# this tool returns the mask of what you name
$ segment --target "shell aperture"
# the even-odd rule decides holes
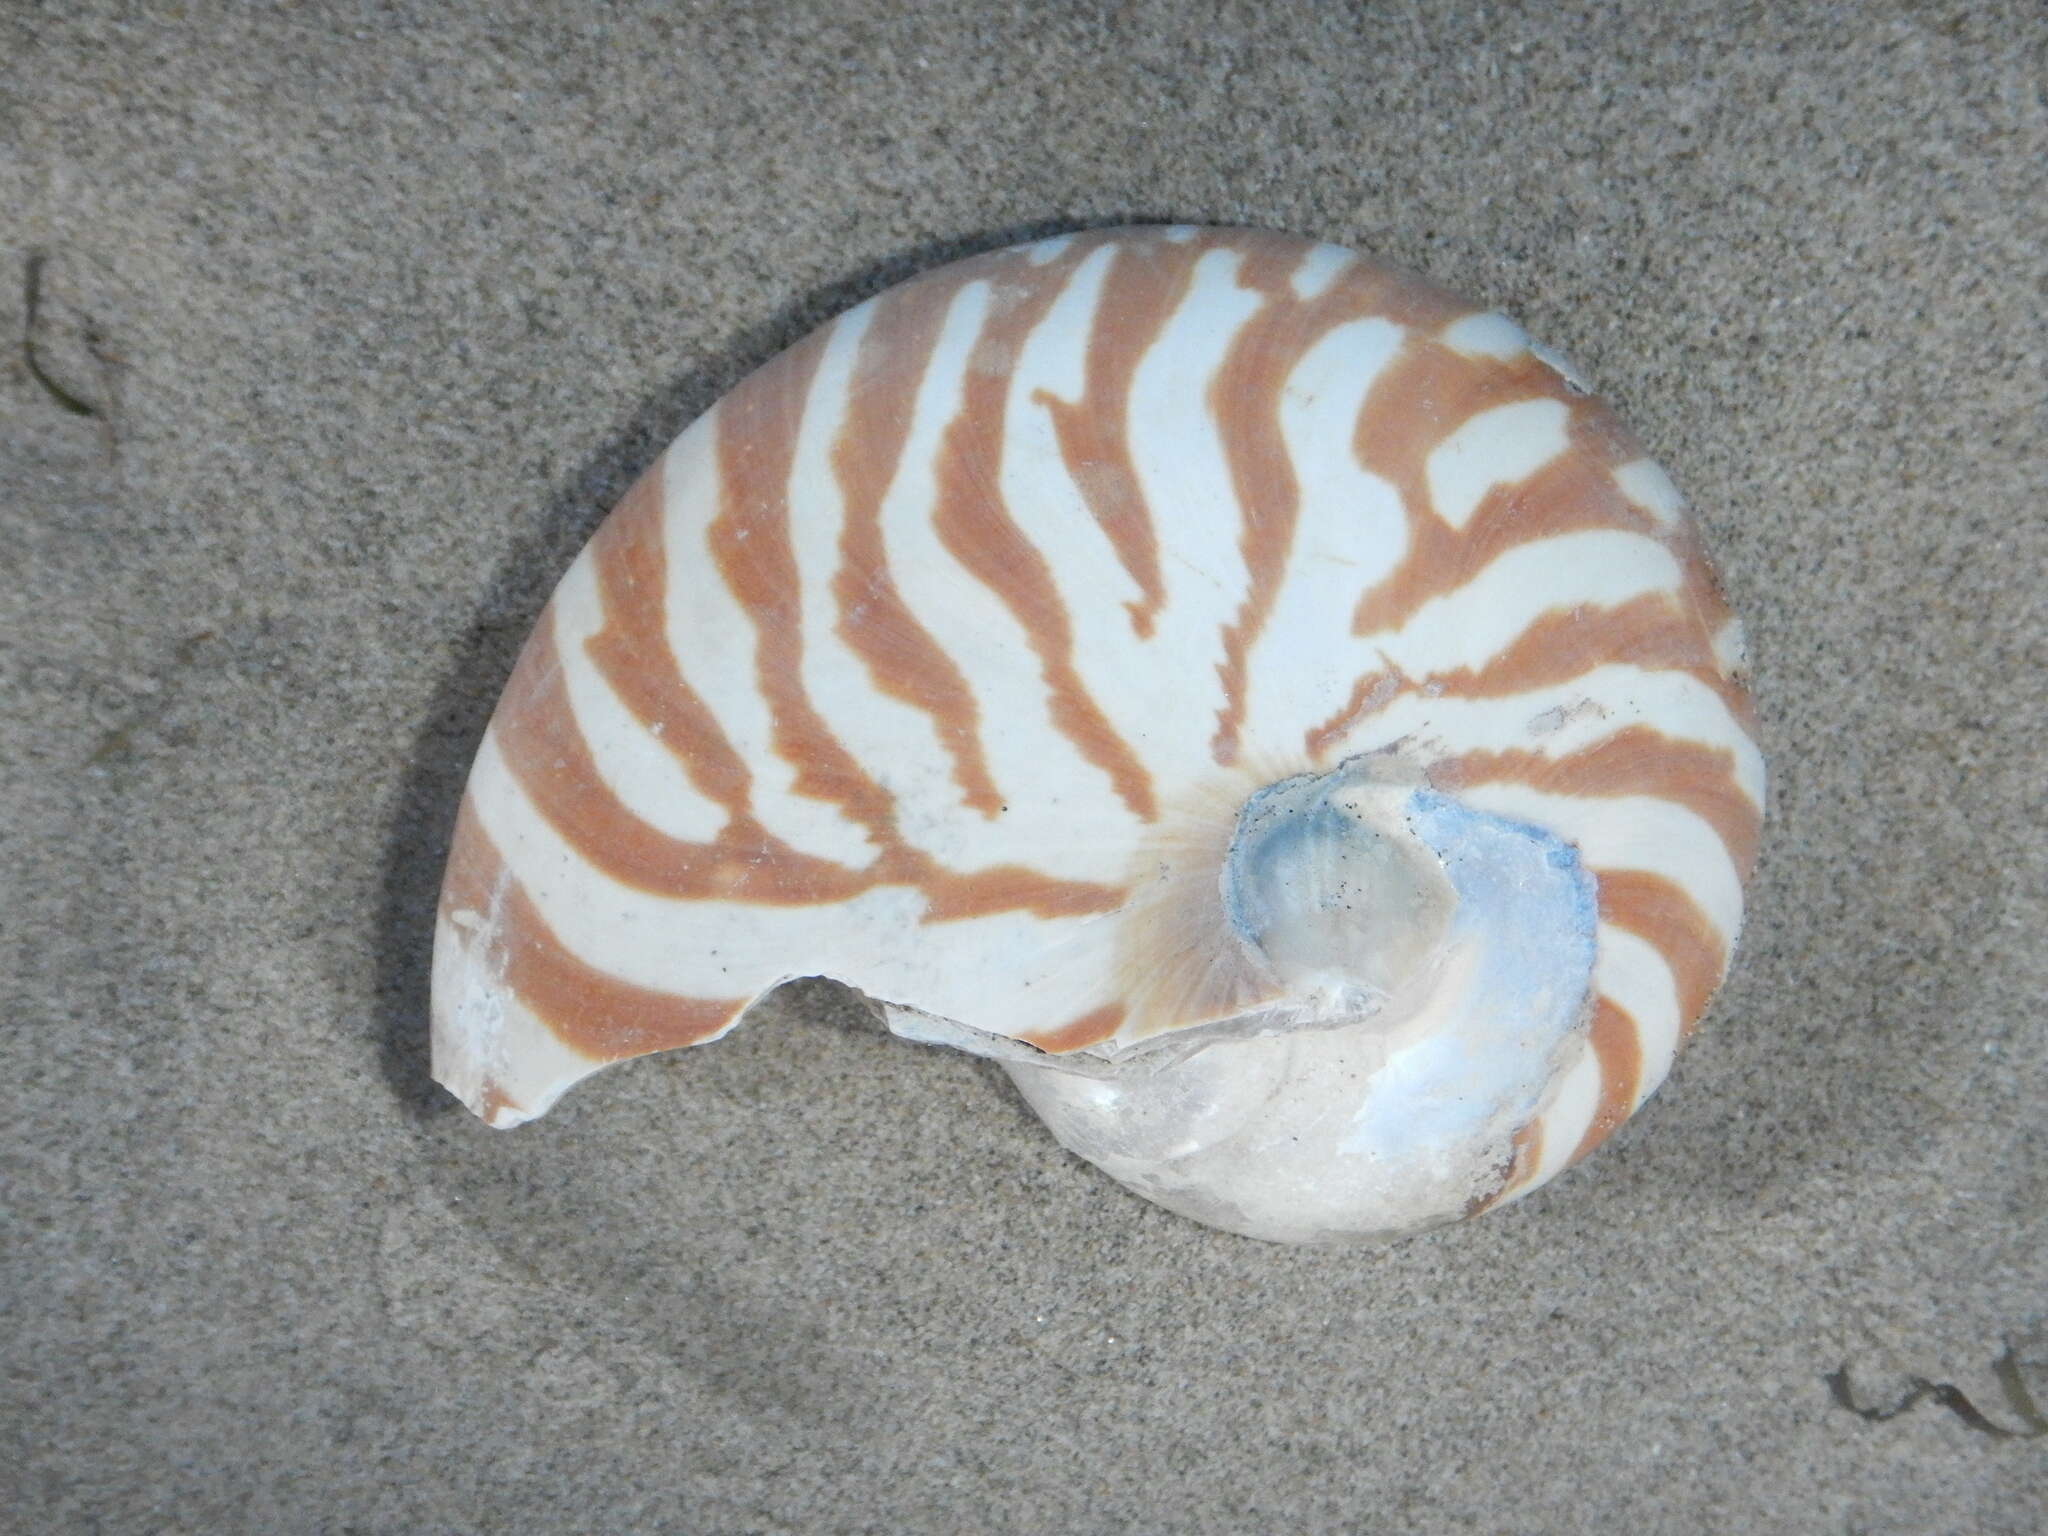
[[[1416,845],[1415,870],[1394,869],[1378,850],[1362,872],[1350,848],[1392,841],[1332,806],[1327,785],[1295,780],[1291,805],[1266,811],[1295,817],[1295,826],[1251,834],[1285,846],[1280,867],[1259,876],[1291,910],[1245,939],[1273,955],[1275,935],[1305,962],[1284,979],[1293,997],[1324,1005],[1297,1028],[1241,1031],[1156,1070],[1091,1081],[1042,1065],[1010,1063],[1012,1078],[1062,1143],[1156,1202],[1224,1229],[1282,1241],[1397,1235],[1457,1218],[1495,1187],[1565,1048],[1582,1028],[1594,958],[1595,892],[1572,847],[1538,830],[1474,811],[1428,789],[1396,792],[1386,811]],[[1339,971],[1359,957],[1375,967],[1390,955],[1401,969],[1366,980]],[[1345,931],[1359,908],[1382,918],[1362,932]],[[1256,795],[1244,816],[1248,823],[1263,810]],[[1443,890],[1418,890],[1417,873]]]
[[[782,981],[825,974],[874,999],[893,1031],[998,1057],[1062,1141],[1147,1197],[1223,1228],[1293,1241],[1399,1235],[1519,1196],[1591,1149],[1654,1090],[1729,964],[1761,817],[1764,776],[1735,662],[1740,640],[1675,490],[1604,406],[1540,357],[1513,323],[1337,249],[1262,231],[1150,227],[1086,233],[958,262],[881,294],[762,367],[683,434],[606,521],[555,590],[479,748],[450,856],[434,950],[434,1073],[491,1125],[520,1124],[607,1063],[717,1038]]]

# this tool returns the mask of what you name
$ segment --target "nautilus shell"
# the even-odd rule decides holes
[[[821,974],[859,989],[900,1035],[996,1057],[1060,1141],[1152,1201],[1227,1230],[1290,1242],[1400,1235],[1482,1210],[1539,1186],[1598,1144],[1657,1087],[1730,962],[1765,794],[1735,624],[1670,480],[1567,368],[1506,320],[1338,249],[1268,232],[1152,227],[1082,233],[951,264],[854,308],[760,369],[687,430],[623,500],[560,582],[482,740],[459,816],[436,934],[433,1010],[435,1075],[490,1125],[517,1125],[608,1063],[719,1038],[781,982]]]

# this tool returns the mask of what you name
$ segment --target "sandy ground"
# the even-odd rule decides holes
[[[10,1531],[2038,1532],[2048,1521],[2048,1049],[2046,726],[2048,14],[2037,5],[1196,7],[966,4],[903,17],[893,7],[338,5],[35,6],[0,5],[0,979],[5,979],[2,1525]],[[1507,308],[1579,361],[1690,490],[1750,632],[1775,796],[1749,930],[1731,982],[1665,1091],[1596,1159],[1510,1212],[1383,1251],[1286,1251],[1208,1232],[1138,1202],[1056,1148],[990,1069],[884,1038],[827,988],[808,988],[722,1045],[613,1072],[527,1130],[487,1133],[426,1080],[423,995],[433,896],[462,773],[515,651],[568,558],[641,465],[738,377],[833,311],[943,257],[1078,223],[1161,218],[1268,224],[1354,245]]]

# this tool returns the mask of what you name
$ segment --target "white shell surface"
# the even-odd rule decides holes
[[[716,1037],[783,980],[827,974],[875,998],[900,1033],[1001,1055],[1062,1139],[1141,1192],[1218,1226],[1288,1240],[1393,1235],[1532,1189],[1592,1147],[1654,1090],[1729,963],[1764,796],[1733,626],[1673,486],[1607,411],[1506,321],[1337,249],[1260,231],[1144,228],[1087,233],[944,267],[850,311],[756,373],[684,434],[597,533],[543,615],[479,751],[452,851],[435,952],[435,1073],[490,1124],[519,1124],[606,1063]]]

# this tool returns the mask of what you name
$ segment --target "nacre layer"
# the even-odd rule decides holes
[[[1060,1140],[1150,1199],[1228,1230],[1293,1242],[1396,1235],[1472,1213],[1534,1189],[1595,1147],[1657,1087],[1730,963],[1765,795],[1735,624],[1673,485],[1602,403],[1508,320],[1336,248],[1260,231],[1151,227],[1089,232],[965,260],[894,288],[831,322],[739,384],[648,470],[564,576],[520,659],[478,752],[454,836],[435,943],[434,1073],[490,1125],[518,1125],[604,1065],[717,1038],[784,980],[823,974],[860,989],[899,1034],[998,1057]]]

